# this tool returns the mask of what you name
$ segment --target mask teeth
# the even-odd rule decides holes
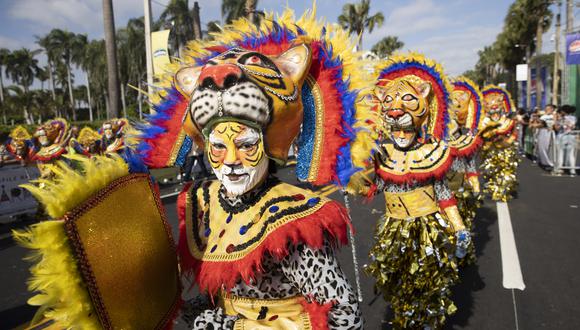
[[[222,92],[220,91],[217,92],[218,111],[218,116],[221,117],[223,116],[223,109],[222,96]]]

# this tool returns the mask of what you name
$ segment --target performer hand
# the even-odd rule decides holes
[[[456,240],[456,247],[455,256],[460,259],[464,257],[467,253],[467,249],[471,243],[471,235],[469,231],[465,230],[461,230],[455,233]]]

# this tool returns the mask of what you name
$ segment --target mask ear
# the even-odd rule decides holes
[[[273,60],[277,65],[280,70],[289,75],[293,82],[297,82],[301,81],[305,76],[309,68],[311,59],[311,52],[310,47],[304,44],[300,44],[289,49],[285,52]]]
[[[469,97],[468,93],[464,92],[463,92],[461,93],[460,93],[458,98],[461,102],[465,102],[467,101]]]
[[[191,95],[195,89],[200,72],[201,71],[199,67],[187,67],[179,70],[176,74],[174,78],[175,84],[179,91],[183,94],[187,96]]]
[[[427,98],[431,90],[431,84],[428,82],[423,82],[425,83],[421,83],[417,88],[417,91],[421,94],[423,98]]]

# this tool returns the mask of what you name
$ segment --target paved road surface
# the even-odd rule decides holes
[[[525,159],[519,170],[520,185],[518,198],[508,204],[512,227],[523,277],[526,287],[524,291],[505,289],[502,285],[502,261],[496,204],[488,200],[477,216],[475,241],[478,258],[477,264],[461,270],[462,283],[454,288],[454,299],[460,310],[448,320],[447,329],[580,329],[580,308],[577,301],[580,296],[580,259],[579,254],[580,234],[580,178],[554,177],[547,175]],[[10,226],[4,225],[0,227],[0,261],[2,268],[0,275],[0,329],[8,329],[21,324],[32,317],[34,309],[26,305],[26,300],[29,296],[25,287],[28,265],[22,261],[24,250],[14,245],[7,233]],[[369,204],[363,204],[358,200],[352,201],[352,215],[357,232],[356,236],[359,262],[362,266],[369,261],[365,253],[371,248],[374,226],[384,207],[380,196]],[[367,329],[391,329],[388,323],[389,312],[383,298],[373,295],[373,280],[363,274],[362,281],[364,300],[362,307]],[[354,285],[354,279],[350,249],[346,247],[339,254],[341,263]],[[164,200],[169,218],[176,232],[175,196]],[[281,170],[279,176],[285,180],[291,180],[290,170]],[[340,194],[336,192],[329,196],[342,202]]]

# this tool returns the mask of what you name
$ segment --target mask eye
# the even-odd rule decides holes
[[[407,102],[410,101],[416,100],[416,99],[413,95],[409,94],[405,94],[402,98],[402,100]]]
[[[261,58],[255,55],[254,55],[247,58],[244,64],[249,65],[258,65],[262,64],[262,62]]]
[[[227,147],[223,144],[219,143],[214,143],[212,144],[212,148],[214,148],[214,149],[219,151],[227,149],[225,148]]]
[[[389,103],[393,101],[393,100],[392,96],[388,95],[387,95],[384,102]]]

